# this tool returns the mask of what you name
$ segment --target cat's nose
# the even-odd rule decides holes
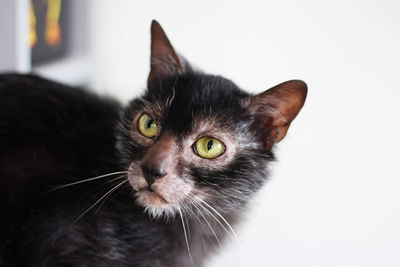
[[[157,142],[152,146],[148,150],[143,158],[141,162],[140,169],[141,167],[145,180],[146,180],[150,190],[151,190],[151,186],[157,179],[161,178],[166,175],[172,167],[176,153],[176,145],[174,141],[174,137],[169,131],[165,131]]]
[[[159,168],[152,166],[154,167],[152,167],[147,164],[143,164],[139,167],[142,169],[146,182],[151,190],[151,186],[157,179],[162,177],[166,175],[166,172],[165,172]]]

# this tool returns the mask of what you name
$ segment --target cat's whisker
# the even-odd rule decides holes
[[[246,266],[243,255],[243,250],[241,244],[235,235],[229,231],[228,230],[225,226],[226,225],[222,224],[220,220],[216,217],[214,215],[209,209],[208,207],[201,204],[201,202],[197,202],[199,206],[203,208],[212,218],[218,222],[218,223],[230,237],[236,241],[241,253],[240,254],[240,260],[242,264],[242,266]]]
[[[211,197],[215,197],[214,196],[208,193],[204,192],[201,190],[199,190],[195,188],[191,189],[197,193],[201,194],[205,196]]]
[[[208,250],[205,243],[204,238],[203,231],[202,233],[203,227],[202,229],[202,224],[199,218],[193,213],[194,217],[195,217],[197,226],[200,227],[197,229],[199,229],[201,234],[200,235],[201,240],[204,253],[206,255]],[[208,239],[210,239],[209,236]]]
[[[208,249],[205,242],[203,233],[203,226],[202,228],[203,222],[202,224],[201,220],[198,215],[194,212],[192,208],[190,208],[190,205],[187,205],[191,213],[196,220],[196,224],[197,224],[201,233],[200,236],[202,243],[203,249],[205,256],[207,253]],[[192,201],[193,202],[189,203],[197,209],[197,207],[195,207],[195,204],[193,200]],[[204,215],[200,212],[202,211],[198,210],[199,212],[203,217],[204,219]],[[207,239],[210,240],[210,238],[207,234]]]
[[[193,198],[189,195],[187,196],[193,201],[193,205],[197,210],[202,217],[203,218],[210,229],[212,233],[219,245],[222,250],[222,244],[219,239],[217,235],[211,225],[207,219],[201,211],[196,205],[197,203],[198,205],[198,201]]]
[[[185,239],[188,252],[189,257],[191,262],[193,263],[193,260],[191,254],[188,238],[185,225],[182,213],[180,208],[178,205],[178,208],[177,208],[179,212],[182,223]]]
[[[196,223],[201,234],[200,235],[201,240],[204,253],[205,254],[206,254],[208,250],[205,243],[203,234],[202,233],[203,228],[202,227],[202,223],[200,219],[197,215],[192,209],[190,204],[195,205],[194,201],[188,204],[182,203],[181,203],[185,209],[186,210],[191,214],[196,221]],[[200,210],[198,210],[199,212],[203,217],[204,219],[204,215],[202,215]],[[198,208],[196,207],[195,207],[196,209]],[[209,240],[209,237],[208,238]]]
[[[197,201],[197,204],[202,208],[217,222],[223,229],[226,233],[234,239],[234,236],[232,234],[220,220],[206,207],[208,206],[205,206],[200,202]]]
[[[44,192],[44,194],[47,193],[60,189],[83,183],[96,180],[99,179],[111,176],[119,174],[126,174],[129,172],[127,171],[118,171],[120,172],[115,172],[101,175],[89,178],[82,180],[77,181],[72,183],[62,185]]]
[[[227,197],[231,198],[235,198],[242,201],[246,201],[246,199],[232,194],[228,195],[223,195],[219,196],[217,195],[213,195],[209,193],[204,192],[200,190],[193,188],[193,191],[196,191],[196,193],[212,198],[217,198],[226,199]],[[237,192],[240,193],[241,195],[241,192]]]
[[[120,176],[119,176],[110,180],[106,181],[105,184],[108,184],[116,181],[122,179],[126,179],[126,176],[122,175]]]
[[[100,202],[109,195],[111,194],[117,189],[129,180],[125,180],[118,184],[106,193],[98,200],[93,204],[84,212],[71,224],[74,224],[78,221],[86,214],[92,209]]]
[[[242,248],[241,244],[238,241],[226,227],[221,222],[218,218],[214,216],[214,215],[207,207],[207,206],[202,205],[201,202],[199,202],[194,199],[200,207],[204,209],[215,221],[219,224],[228,235],[229,236],[237,241],[238,246],[241,252],[240,262],[241,261],[244,267],[245,266],[246,266],[243,255]],[[222,243],[220,242],[219,242],[220,244]],[[221,245],[220,245],[221,247],[223,246]]]
[[[111,188],[112,187],[116,184],[115,182],[123,179],[127,179],[126,178],[125,176],[119,176],[110,180],[104,181],[106,182],[99,184],[101,185],[96,186],[96,188],[92,191],[95,191],[103,189],[111,184]],[[109,187],[102,191],[104,191],[104,192],[108,191],[110,187]]]
[[[111,195],[112,194],[107,194],[109,195],[105,198],[104,199],[95,212],[97,212],[101,209],[104,204],[108,199]],[[107,182],[108,183],[112,183],[121,179],[125,179],[125,177],[124,176],[120,176],[118,177],[113,179]]]
[[[193,217],[194,218],[195,218],[198,223],[202,223],[201,222],[199,218],[195,213],[191,207],[190,206],[190,205],[183,203],[180,204],[183,205],[184,211],[188,211]],[[190,239],[190,236],[189,237]]]
[[[246,261],[242,260],[244,259],[243,254],[243,246],[242,246],[240,241],[236,233],[232,227],[224,217],[216,210],[210,205],[202,199],[198,197],[194,197],[199,201],[200,201],[210,209],[217,214],[217,216],[221,218],[223,222],[227,225],[235,239],[237,243],[241,253],[242,262],[244,263]]]
[[[191,237],[191,233],[189,223],[185,214],[185,213],[186,212],[182,213],[184,219],[186,223],[187,232],[188,238],[189,240]],[[189,208],[185,205],[184,204],[184,208],[188,209]]]
[[[236,233],[232,227],[222,215],[206,202],[200,198],[198,197],[195,198],[200,201],[213,211],[217,216],[221,218],[223,222],[227,225],[233,235],[241,247],[241,245]]]
[[[119,176],[110,180],[105,181],[105,182],[98,185],[90,191],[93,193],[97,195],[102,195],[106,193],[123,179],[126,179],[126,177],[122,175],[120,176]],[[130,184],[128,183],[127,183],[128,185]]]

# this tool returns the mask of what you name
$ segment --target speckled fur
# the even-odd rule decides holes
[[[113,171],[127,170],[130,164],[141,159],[151,144],[138,138],[132,123],[139,112],[146,111],[154,115],[163,131],[167,129],[173,133],[179,145],[183,145],[199,131],[213,131],[230,136],[234,148],[228,159],[206,165],[183,160],[178,163],[177,175],[195,185],[196,189],[204,193],[203,198],[229,221],[233,223],[240,214],[239,209],[265,181],[267,176],[267,163],[273,159],[272,151],[264,151],[254,119],[246,107],[246,99],[250,96],[231,82],[221,77],[192,72],[168,77],[151,84],[143,96],[134,100],[124,109],[115,101],[100,98],[80,89],[67,87],[35,76],[9,75],[0,75],[0,121],[1,161],[0,176],[2,187],[16,191],[2,190],[1,237],[1,266],[200,266],[205,256],[216,249],[217,241],[213,234],[217,234],[221,241],[227,233],[212,216],[204,211],[200,214],[201,207],[187,199],[185,204],[187,208],[182,210],[190,230],[189,241],[193,262],[189,259],[180,219],[175,213],[167,220],[153,220],[144,211],[143,207],[136,204],[134,193],[128,182],[98,209],[94,209],[75,222],[78,217],[112,185],[104,182],[112,178],[63,189],[45,194],[40,193],[56,185]],[[29,165],[36,159],[41,164]],[[208,221],[214,232],[212,232],[204,219]],[[22,157],[18,151],[23,151],[26,155]]]

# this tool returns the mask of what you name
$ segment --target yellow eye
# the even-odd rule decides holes
[[[195,152],[201,157],[203,158],[212,159],[217,157],[221,155],[225,152],[225,147],[223,143],[217,139],[210,137],[203,137],[199,139],[195,142],[194,148]]]
[[[150,138],[156,136],[157,134],[158,128],[153,118],[146,114],[143,114],[139,119],[138,124],[138,128],[141,134],[145,136]]]

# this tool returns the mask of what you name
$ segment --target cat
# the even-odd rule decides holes
[[[151,68],[144,94],[124,106],[114,99],[98,96],[82,89],[68,86],[33,75],[0,74],[0,266],[201,266],[206,256],[220,248],[224,240],[235,236],[232,226],[239,220],[248,201],[265,182],[268,176],[268,163],[274,160],[273,146],[284,138],[291,123],[304,104],[307,92],[307,85],[299,79],[285,82],[257,95],[251,95],[223,77],[206,74],[194,69],[185,59],[177,54],[159,23],[153,20],[151,27]]]

